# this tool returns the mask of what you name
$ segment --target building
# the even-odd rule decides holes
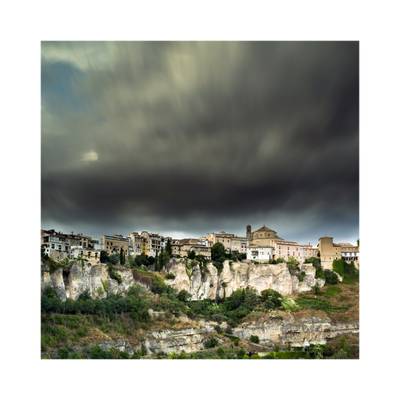
[[[50,230],[45,230],[41,229],[41,247],[44,253],[53,259],[60,260],[71,256],[71,251],[72,247],[77,246],[84,248],[94,248],[96,241],[89,236],[81,234],[75,234],[73,233],[67,234],[60,232],[55,231],[54,229]]]
[[[238,237],[236,236],[232,238],[231,243],[231,251],[234,252],[234,251],[242,254],[246,254],[247,250],[247,241],[246,237]]]
[[[353,261],[358,268],[359,256],[359,246],[354,245],[350,243],[338,243],[338,244],[341,248],[341,258],[347,262],[351,262]]]
[[[109,254],[116,253],[120,254],[121,248],[125,255],[126,256],[128,256],[129,246],[129,241],[128,237],[125,237],[121,235],[103,235],[100,240],[101,249],[107,252]]]
[[[97,250],[88,248],[84,248],[81,246],[72,246],[71,251],[71,256],[74,258],[81,258],[88,261],[91,265],[100,263],[100,254],[101,250]]]
[[[240,253],[246,254],[247,242],[247,237],[239,237],[234,234],[228,233],[222,231],[218,233],[210,233],[204,238],[208,243],[210,247],[217,243],[222,243],[227,251],[236,251]]]
[[[137,232],[133,232],[128,235],[129,241],[129,254],[133,256],[136,256],[145,253],[146,250],[145,245],[145,239]]]
[[[155,233],[150,233],[146,231],[142,231],[141,233],[133,232],[128,235],[129,239],[129,246],[130,244],[129,254],[136,256],[142,254],[155,257],[160,253],[163,248],[164,250],[169,239],[172,243],[172,238],[163,236]]]
[[[293,257],[302,264],[306,259],[317,255],[318,249],[311,246],[311,244],[299,244],[298,242],[286,240],[278,236],[277,232],[269,228],[264,225],[255,231],[251,232],[251,227],[249,224],[246,228],[246,236],[249,248],[253,248],[258,247],[259,249],[264,248],[272,248],[272,259],[276,259],[280,258],[287,261]],[[250,255],[248,251],[246,255]],[[266,252],[269,250],[263,250]]]
[[[203,239],[190,238],[186,238],[188,239],[173,240],[171,245],[172,249],[172,255],[182,257],[187,257],[190,251],[194,251],[196,255],[204,256],[206,258],[211,258],[211,248],[205,245]]]
[[[359,247],[349,243],[334,243],[332,237],[320,237],[318,247],[319,251],[321,260],[321,266],[326,269],[332,269],[334,260],[343,258],[346,262],[353,262],[358,269],[359,265]]]
[[[273,247],[264,246],[260,246],[254,245],[255,246],[251,246],[247,247],[246,258],[247,259],[252,261],[265,262],[269,262],[272,260],[273,256]]]

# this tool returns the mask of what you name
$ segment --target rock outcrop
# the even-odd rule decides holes
[[[122,267],[118,268],[118,273],[121,278],[120,283],[110,277],[108,270],[107,265],[103,264],[91,265],[86,263],[74,262],[67,269],[59,268],[51,272],[45,267],[42,273],[42,288],[51,287],[55,290],[58,296],[63,300],[69,299],[76,300],[82,293],[88,293],[91,298],[105,298],[109,294],[123,294],[127,292],[132,285],[136,284],[142,285],[134,280],[131,269]]]
[[[327,316],[316,316],[298,317],[294,314],[288,313],[277,313],[278,315],[271,314],[266,320],[260,320],[248,323],[244,323],[233,329],[233,334],[242,339],[248,339],[252,336],[259,336],[260,344],[271,347],[277,345],[283,347],[304,347],[313,344],[325,344],[327,340],[344,334],[358,333],[359,329],[358,322],[340,323],[333,323]]]
[[[192,300],[224,298],[230,296],[235,290],[245,288],[253,288],[259,293],[266,289],[273,289],[284,295],[290,295],[294,293],[309,291],[316,285],[323,286],[325,281],[315,278],[315,268],[310,264],[303,264],[300,268],[303,278],[301,282],[296,275],[291,275],[286,264],[256,264],[249,262],[233,262],[225,261],[219,274],[217,269],[211,262],[203,267],[190,260],[183,261],[179,260],[174,260],[167,266],[166,271],[174,276],[174,279],[167,279],[166,283],[178,291],[185,290],[190,294]],[[124,267],[118,267],[118,273],[121,278],[120,282],[111,278],[106,264],[92,265],[76,261],[65,268],[59,268],[51,272],[45,265],[42,269],[42,289],[51,286],[62,300],[70,299],[75,300],[83,293],[87,293],[93,298],[105,298],[108,294],[125,294],[133,284],[147,286],[135,279],[131,269]],[[186,266],[188,262],[193,263],[191,267]]]
[[[248,342],[251,336],[258,336],[260,341],[260,350],[271,350],[277,347],[282,349],[289,348],[303,348],[311,345],[326,344],[328,340],[343,334],[358,334],[359,327],[357,322],[347,323],[333,323],[327,316],[316,316],[300,317],[290,314],[276,316],[272,314],[266,318],[258,321],[243,323],[233,329],[233,335]],[[205,341],[211,337],[215,337],[220,344],[229,339],[215,334],[215,322],[205,321],[200,321],[196,327],[177,329],[166,329],[147,332],[141,340],[134,345],[124,338],[113,340],[107,340],[97,344],[105,350],[115,349],[132,354],[136,352],[145,350],[148,355],[176,353],[184,352],[189,353],[205,350]]]
[[[199,264],[194,264],[189,269],[185,262],[176,261],[167,266],[167,271],[175,276],[175,278],[166,282],[178,291],[185,290],[190,293],[192,300],[224,298],[231,295],[235,290],[248,287],[254,289],[259,293],[266,289],[273,289],[284,295],[290,295],[294,293],[309,291],[316,285],[323,286],[324,280],[315,278],[315,268],[310,264],[304,264],[300,267],[300,271],[303,272],[303,279],[301,283],[296,275],[291,275],[287,266],[285,263],[277,264],[256,264],[249,262],[233,262],[225,261],[222,270],[219,275],[217,269],[212,263],[208,263],[205,268],[201,268]]]

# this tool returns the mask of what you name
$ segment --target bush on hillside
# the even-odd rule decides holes
[[[272,289],[266,289],[261,292],[261,300],[265,308],[270,309],[275,309],[281,307],[282,303],[282,295],[276,291]]]
[[[348,263],[342,259],[338,259],[340,260],[334,260],[333,263],[333,270],[339,274],[343,279],[344,284],[345,283],[350,283],[357,282],[359,278],[359,272],[355,266],[353,262],[349,263]]]
[[[216,347],[218,344],[218,340],[214,337],[212,337],[208,339],[204,342],[204,348],[206,348],[207,349]]]
[[[110,278],[118,282],[118,284],[120,284],[122,283],[122,279],[120,274],[115,270],[112,264],[109,264],[108,267],[108,271]]]
[[[178,293],[177,298],[178,300],[184,302],[186,302],[190,300],[191,296],[191,294],[185,290],[182,290]]]
[[[120,255],[118,254],[110,254],[112,255],[108,256],[109,262],[114,265],[117,265],[120,261]]]
[[[318,266],[320,267],[316,267],[316,269],[315,278],[324,279],[325,279],[324,271],[322,267]]]
[[[310,263],[316,268],[321,267],[321,263],[320,258],[316,257],[311,257],[307,259],[303,262],[306,263]]]
[[[258,344],[260,341],[259,337],[256,335],[251,335],[250,338],[250,342]]]
[[[324,271],[324,276],[326,284],[333,284],[333,285],[338,283],[339,281],[338,277],[336,273],[330,270],[326,269]]]

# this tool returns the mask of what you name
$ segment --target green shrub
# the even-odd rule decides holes
[[[137,266],[136,261],[135,263],[135,258],[131,255],[129,255],[127,259],[128,259],[128,265],[131,267]]]
[[[113,265],[117,265],[120,261],[120,256],[121,255],[113,253],[115,254],[112,254],[108,256],[109,262]]]
[[[321,310],[327,312],[345,311],[349,308],[346,306],[332,306],[328,299],[310,297],[306,296],[308,297],[301,297],[297,298],[297,304],[303,309],[308,309]]]
[[[276,291],[272,289],[266,289],[261,292],[261,300],[263,303],[265,308],[270,309],[275,309],[281,307],[282,303],[282,295]]]
[[[342,259],[338,260],[334,260],[333,263],[333,270],[339,274],[343,279],[344,284],[345,283],[351,283],[358,282],[359,276],[359,272],[355,266],[353,262],[349,263],[346,262]]]
[[[297,276],[299,280],[299,282],[303,282],[306,275],[305,271],[301,271]]]
[[[218,325],[217,324],[214,328],[215,330],[218,334],[222,334],[223,332],[222,328]]]
[[[317,282],[314,287],[313,285],[313,291],[315,295],[319,295],[321,293],[321,289],[319,285],[318,284]]]
[[[333,297],[342,292],[341,288],[338,286],[331,286],[327,287],[323,294],[328,297]]]
[[[338,277],[336,273],[330,270],[326,269],[324,271],[324,276],[326,284],[330,284],[334,285],[338,283],[339,281]]]
[[[315,278],[324,279],[325,279],[324,271],[321,266],[320,266],[316,267],[316,269]]]
[[[306,263],[310,263],[316,268],[317,268],[321,267],[321,263],[320,258],[316,257],[311,257],[307,259],[303,262]]]
[[[185,290],[181,290],[178,294],[177,297],[179,301],[186,302],[190,300],[191,296],[191,294]]]
[[[250,338],[250,342],[258,344],[260,341],[259,337],[256,335],[251,335]]]
[[[108,267],[108,272],[111,279],[113,279],[119,283],[117,284],[121,284],[122,283],[122,279],[119,273],[114,269],[113,265],[109,264]]]
[[[288,297],[284,297],[286,298],[283,298],[281,304],[282,304],[282,308],[286,311],[296,311],[300,308],[294,299]]]
[[[165,277],[165,279],[169,280],[173,280],[175,279],[175,275],[172,273],[167,273]]]
[[[228,325],[226,329],[225,328],[225,333],[229,335],[232,335],[233,334],[233,330],[231,326]]]
[[[190,250],[188,253],[187,257],[192,260],[194,260],[196,256],[196,254],[194,250]]]
[[[214,337],[212,337],[208,339],[204,342],[204,348],[208,349],[209,348],[213,348],[217,346],[218,344],[218,340]]]

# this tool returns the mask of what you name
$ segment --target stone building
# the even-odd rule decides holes
[[[243,254],[246,254],[247,242],[247,237],[240,237],[233,234],[222,231],[217,233],[210,233],[204,237],[211,248],[215,243],[222,243],[227,251],[236,251]]]
[[[101,248],[103,250],[107,252],[109,254],[116,253],[120,254],[121,248],[124,253],[126,257],[128,255],[129,245],[129,240],[128,238],[121,235],[103,235],[100,240]]]
[[[334,243],[332,237],[320,237],[318,247],[319,251],[321,260],[321,266],[326,269],[332,269],[334,260],[343,258],[345,261],[349,262],[353,261],[356,267],[359,268],[359,247],[354,245],[350,243]]]
[[[88,261],[90,264],[94,265],[100,263],[100,251],[102,250],[97,250],[88,248],[84,248],[81,246],[72,246],[71,252],[71,256],[74,258],[81,258]]]
[[[211,258],[211,247],[205,245],[203,239],[190,238],[186,238],[188,239],[174,240],[172,242],[172,253],[174,256],[187,257],[190,251],[194,251],[196,255],[200,255],[206,258]]]
[[[287,261],[291,256],[301,263],[303,263],[306,259],[317,255],[318,249],[311,246],[311,244],[299,244],[298,242],[286,240],[278,236],[277,232],[269,228],[264,225],[255,231],[251,231],[251,227],[249,224],[246,228],[246,235],[248,242],[248,247],[251,248],[258,247],[259,249],[264,248],[264,252],[268,252],[269,247],[273,249],[272,254],[272,259],[276,259],[281,258]]]
[[[142,233],[133,232],[128,235],[129,237],[130,250],[129,253],[134,256],[142,254],[155,257],[160,253],[162,249],[165,249],[168,240],[172,241],[172,238],[163,236],[156,233],[152,233],[145,231],[140,232]]]

